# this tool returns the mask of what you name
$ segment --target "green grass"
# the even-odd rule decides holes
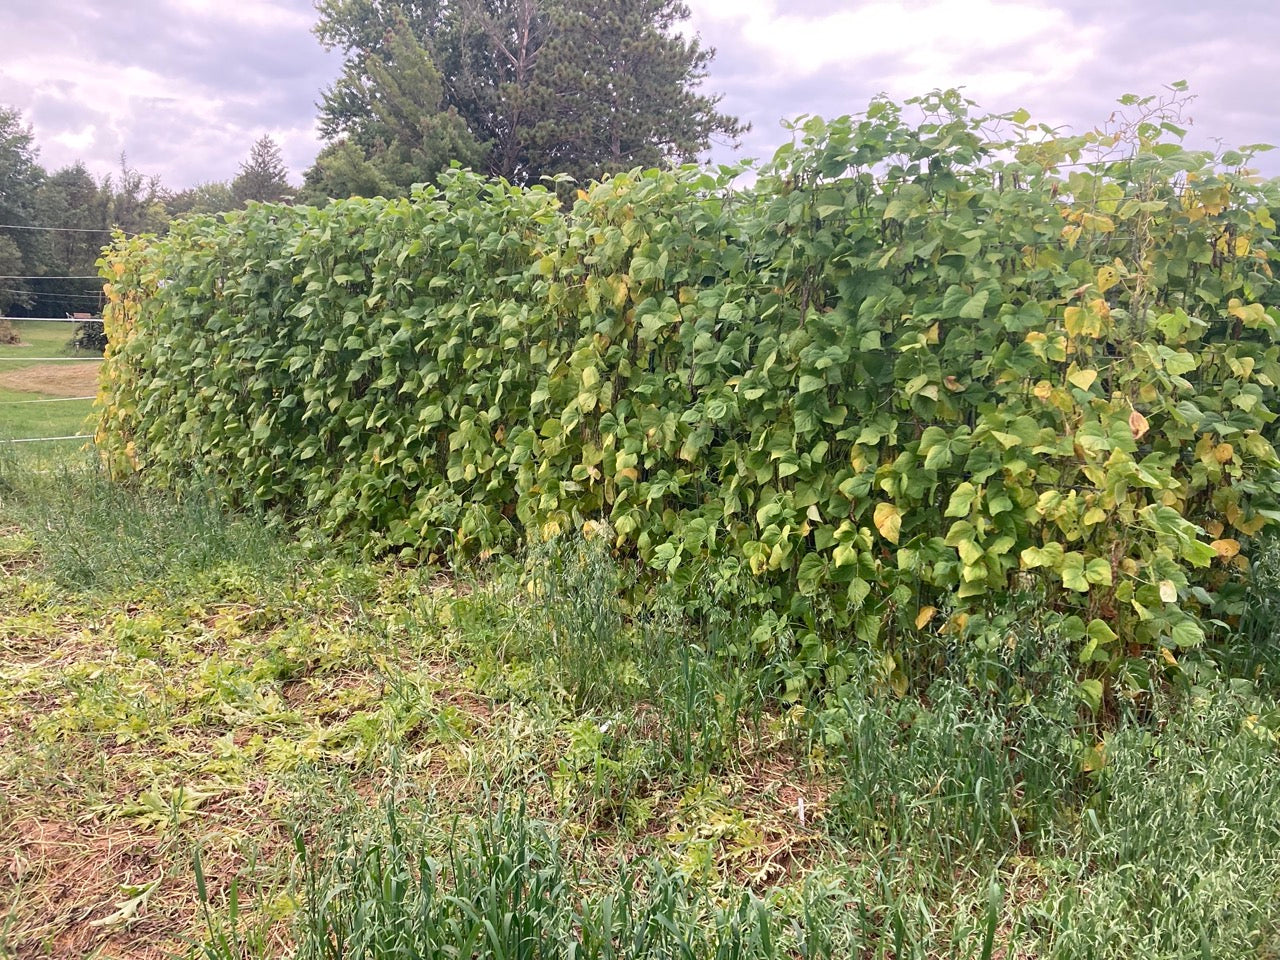
[[[758,625],[736,610],[693,624],[661,596],[627,607],[617,587],[627,579],[599,540],[562,539],[477,571],[446,573],[364,561],[224,509],[207,489],[173,496],[113,485],[75,457],[60,464],[47,454],[0,461],[0,852],[0,954],[112,955],[168,950],[218,960],[234,957],[715,958],[1025,958],[1146,960],[1280,956],[1280,723],[1271,593],[1252,597],[1239,652],[1184,653],[1185,685],[1125,701],[1103,722],[1076,698],[1072,662],[1051,640],[1018,628],[998,650],[958,649],[928,688],[903,697],[858,676],[818,701],[781,703],[754,640]],[[1271,547],[1259,557],[1257,590],[1274,591],[1280,555]]]
[[[58,390],[33,391],[13,388],[0,384],[0,440],[37,437],[71,436],[87,432],[86,422],[91,412],[92,400],[45,403],[29,401],[51,399],[69,394]],[[0,344],[0,376],[40,365],[38,358],[92,357],[94,355],[68,350],[68,344],[73,328],[73,324],[54,322],[17,321],[13,325],[23,341],[21,346]],[[90,390],[76,395],[86,395],[95,391]],[[89,360],[75,362],[92,365]]]

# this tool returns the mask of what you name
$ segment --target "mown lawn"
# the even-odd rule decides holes
[[[20,321],[13,324],[21,339],[20,345],[0,344],[0,440],[36,437],[69,436],[89,432],[85,424],[92,407],[92,400],[62,400],[67,397],[89,397],[96,393],[97,367],[94,355],[68,350],[68,343],[74,329],[73,323]]]
[[[957,652],[954,667],[903,698],[865,679],[798,703],[778,701],[775,660],[787,637],[761,644],[754,626],[727,604],[723,617],[693,623],[661,595],[635,609],[617,599],[622,571],[596,541],[557,540],[521,558],[462,573],[378,563],[222,509],[200,490],[175,498],[116,488],[74,457],[36,462],[0,457],[0,956],[158,957],[187,952],[210,957],[868,957],[1257,958],[1280,956],[1280,711],[1263,595],[1248,657],[1187,660],[1188,684],[1096,720],[1075,698],[1071,664],[1048,639],[1011,636],[1009,649]]]

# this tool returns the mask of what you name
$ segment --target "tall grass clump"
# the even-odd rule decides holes
[[[746,892],[720,903],[650,861],[621,863],[606,887],[579,873],[562,856],[553,834],[517,807],[500,806],[498,811],[469,826],[456,823],[447,836],[432,836],[422,819],[385,807],[376,822],[351,814],[337,827],[328,849],[315,851],[298,835],[296,842],[304,900],[297,922],[295,955],[301,960],[558,960],[646,960],[652,958],[723,958],[727,960],[773,960],[787,955],[780,940],[784,927],[762,902]],[[214,924],[203,952],[211,960],[232,960],[231,948],[246,943]]]
[[[192,479],[179,489],[164,491],[112,480],[96,458],[75,458],[42,462],[9,458],[0,470],[0,502],[7,517],[19,524],[35,543],[42,566],[59,585],[74,590],[112,590],[180,583],[223,567],[235,566],[265,575],[284,568],[286,551],[278,522],[232,510],[214,485]]]
[[[562,536],[530,547],[527,556],[524,581],[535,614],[542,621],[530,636],[530,654],[544,665],[544,673],[575,710],[596,709],[616,704],[625,693],[625,675],[633,673],[637,652],[632,635],[625,629],[619,597],[620,572],[603,537]]]
[[[1162,719],[1157,728],[1128,722],[1104,740],[1104,762],[1093,778],[1094,790],[1071,830],[1063,830],[1056,845],[1044,848],[1048,882],[1044,899],[1029,911],[1029,919],[1044,932],[1045,954],[1065,960],[1093,958],[1275,957],[1280,955],[1280,712],[1238,682],[1219,685],[1212,696],[1197,698]]]

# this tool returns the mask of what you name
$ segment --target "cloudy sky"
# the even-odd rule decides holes
[[[1027,107],[1037,120],[1084,130],[1104,120],[1121,93],[1157,93],[1165,83],[1186,79],[1197,98],[1189,111],[1195,145],[1280,142],[1280,56],[1272,52],[1280,29],[1280,3],[1270,0],[853,0],[690,0],[694,28],[717,51],[708,88],[724,95],[723,108],[754,124],[741,152],[763,158],[787,137],[778,119],[808,112],[831,116],[858,111],[879,91],[898,98],[957,84],[990,111]],[[315,17],[309,0],[2,0],[0,34],[8,40],[0,65],[0,103],[18,107],[33,124],[45,166],[52,169],[81,158],[98,176],[114,169],[123,150],[132,165],[176,188],[233,175],[255,139],[267,132],[279,141],[295,181],[317,151],[314,102],[338,71],[338,57],[323,50],[309,31]],[[1279,150],[1259,163],[1268,175],[1280,175]],[[718,147],[717,160],[734,155]]]

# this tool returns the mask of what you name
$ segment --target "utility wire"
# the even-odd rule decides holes
[[[96,228],[58,227],[54,226],[32,225],[0,224],[0,229],[40,231],[77,232],[94,233],[111,233],[111,229]]]
[[[102,324],[102,317],[98,316],[0,316],[0,320],[13,320],[19,323],[30,319],[32,323],[51,324]]]
[[[42,298],[62,299],[75,298],[82,299],[101,300],[104,296],[99,293],[68,293],[45,291],[36,292],[36,295]],[[32,294],[33,291],[15,288],[0,288],[0,292],[19,294]],[[22,318],[10,318],[13,319],[24,319]]]
[[[55,276],[0,275],[0,280],[77,280],[102,279],[97,275]]]

